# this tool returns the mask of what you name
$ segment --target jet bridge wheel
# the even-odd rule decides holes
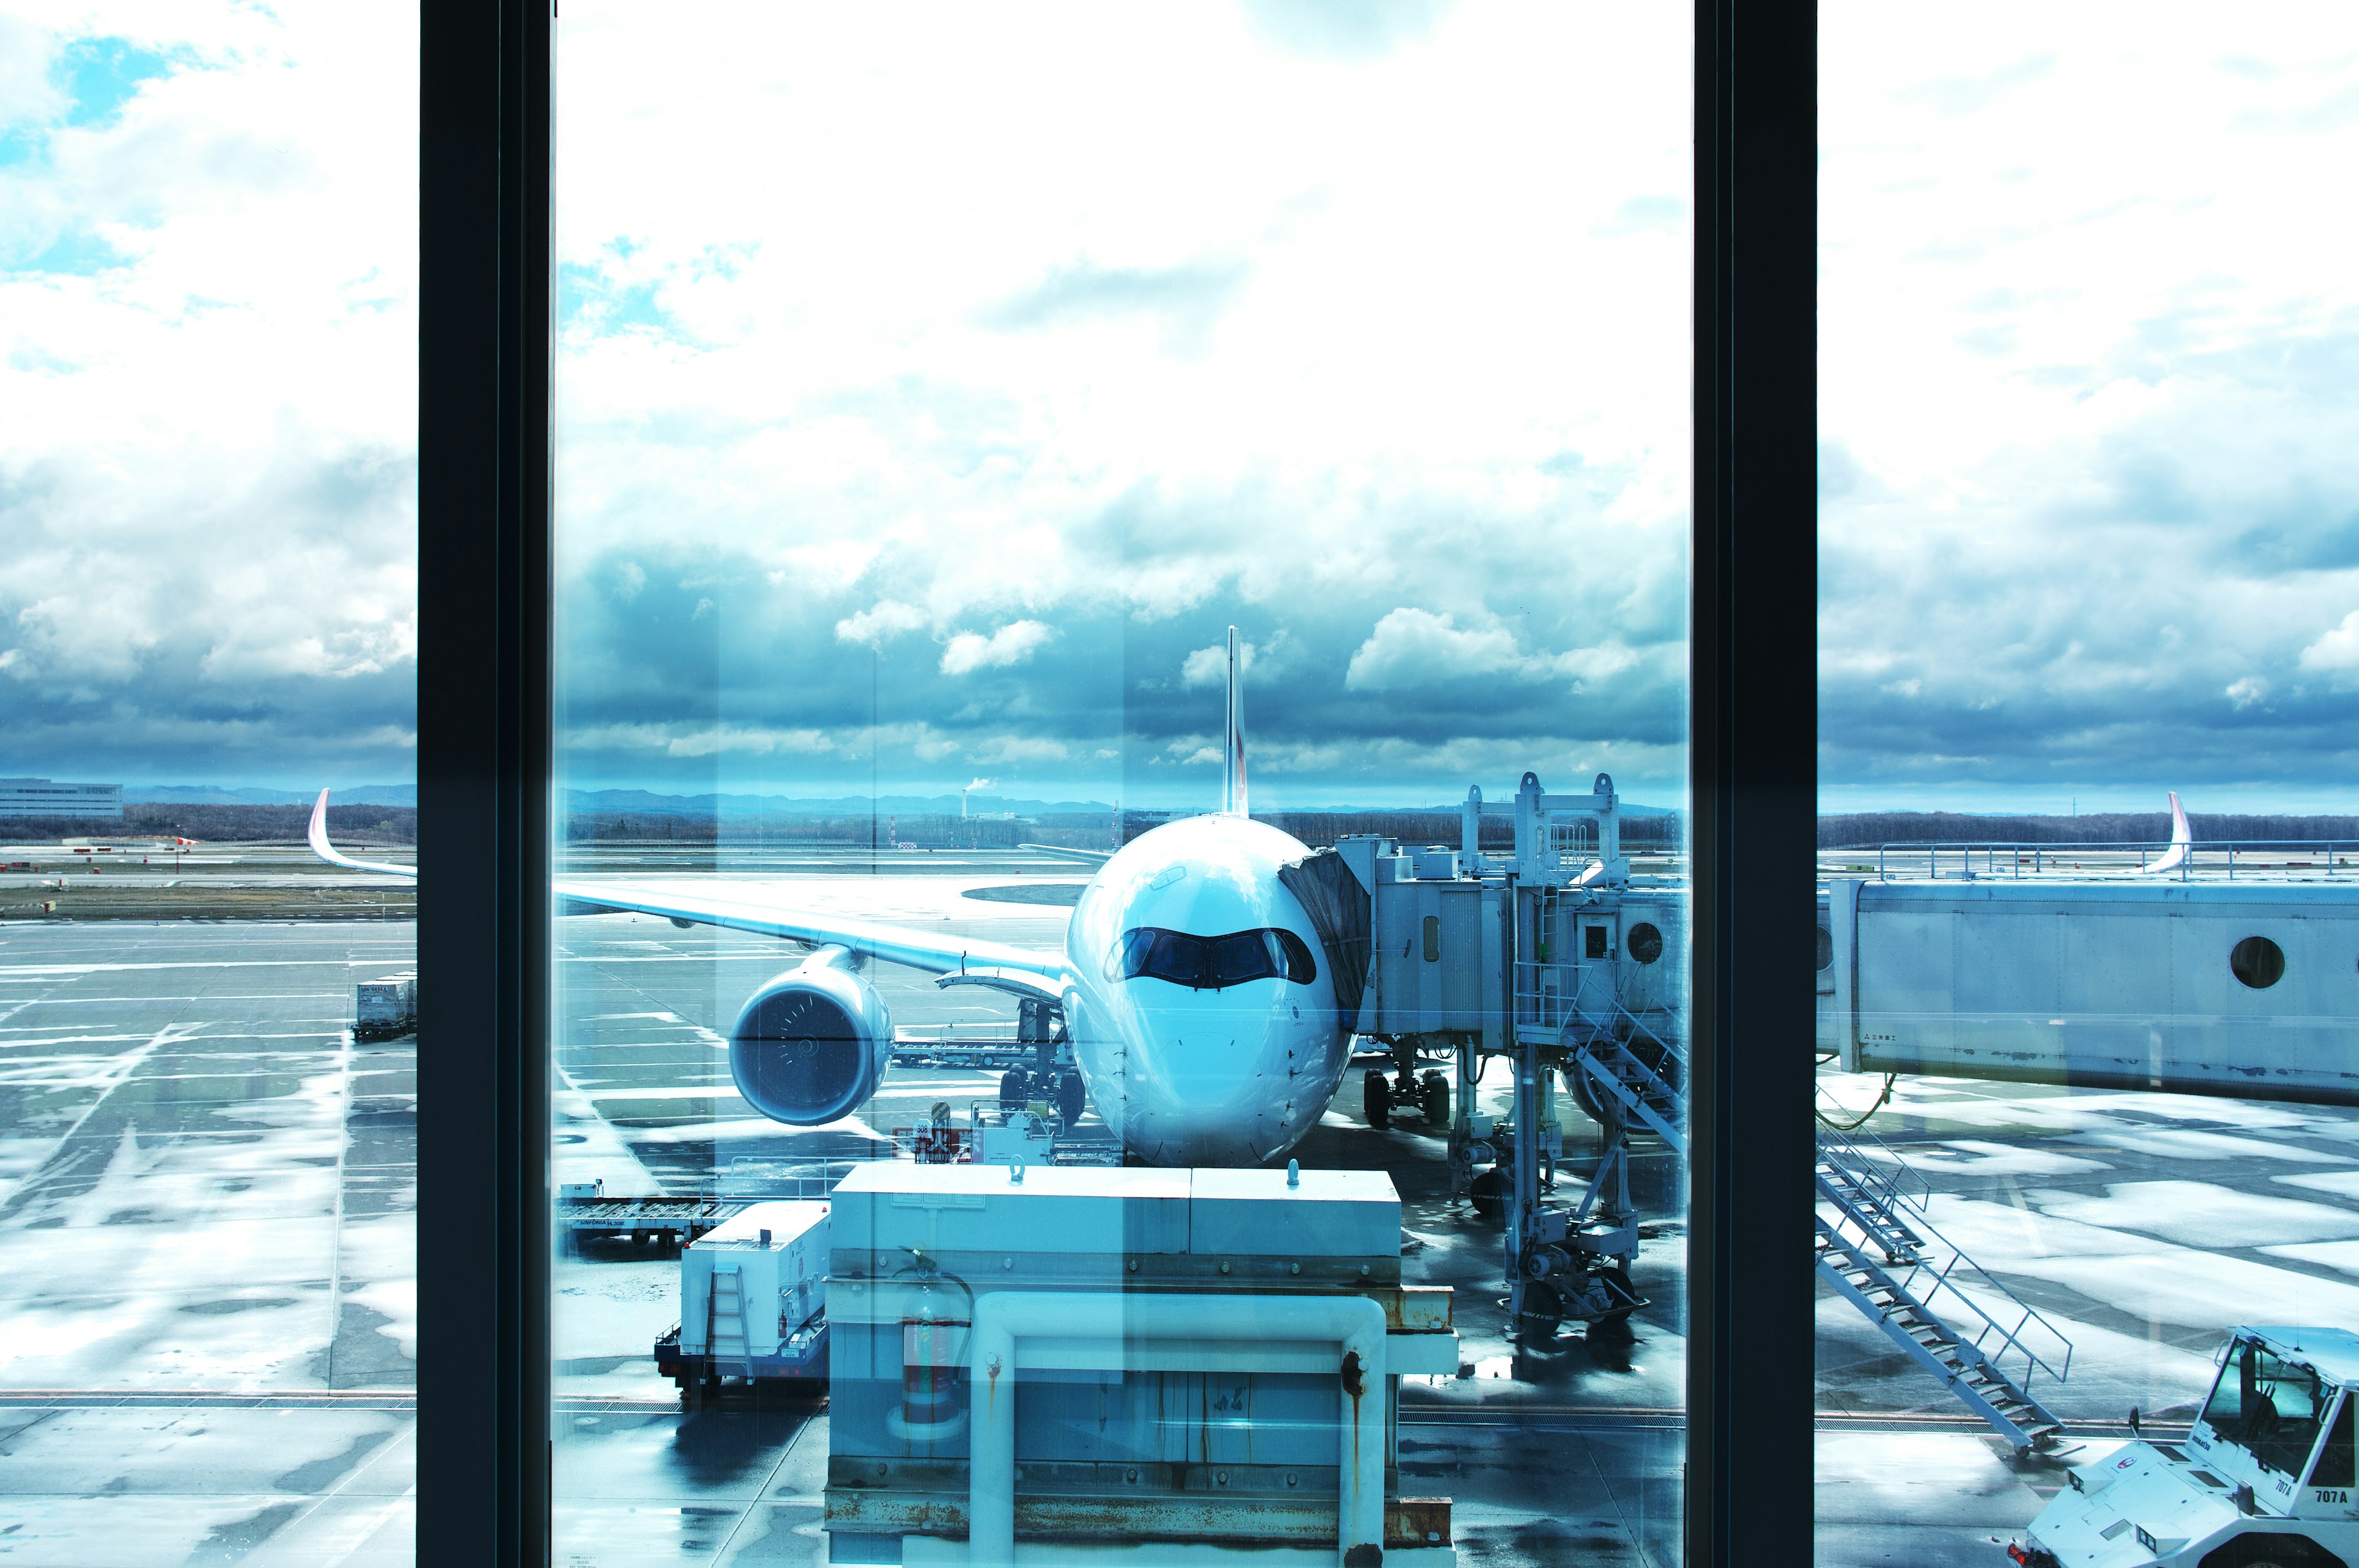
[[[1383,1069],[1370,1069],[1364,1075],[1364,1115],[1372,1129],[1384,1130],[1388,1128],[1394,1102],[1394,1089]]]
[[[1507,1176],[1496,1166],[1491,1166],[1475,1174],[1469,1184],[1469,1200],[1478,1217],[1496,1224],[1504,1219],[1507,1193]]]
[[[1428,1069],[1420,1076],[1419,1098],[1425,1116],[1431,1128],[1447,1130],[1451,1121],[1451,1085],[1446,1076],[1438,1069]]]

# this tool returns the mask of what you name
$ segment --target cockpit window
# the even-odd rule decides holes
[[[1116,955],[1122,979],[1153,978],[1197,989],[1217,989],[1262,979],[1281,979],[1306,985],[1316,978],[1317,968],[1308,946],[1296,933],[1277,928],[1263,928],[1212,936],[1143,926],[1125,933]]]
[[[2236,1341],[2201,1418],[2216,1438],[2246,1449],[2267,1469],[2299,1477],[2338,1390],[2310,1367],[2283,1359],[2256,1338]]]

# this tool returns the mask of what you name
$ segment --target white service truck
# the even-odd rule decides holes
[[[2233,1329],[2213,1387],[2185,1443],[2136,1441],[2069,1474],[2069,1489],[2059,1494],[2006,1553],[2021,1568],[2359,1568],[2359,1476],[2354,1476],[2354,1399],[2359,1399],[2359,1336],[2340,1328],[2239,1327]]]
[[[657,1342],[653,1351],[659,1373],[672,1379],[690,1406],[712,1398],[731,1379],[743,1386],[821,1380],[829,1374],[825,1283],[830,1260],[830,1203],[811,1199],[756,1202],[682,1249],[680,1255],[681,1321]]]

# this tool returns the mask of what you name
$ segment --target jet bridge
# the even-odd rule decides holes
[[[1448,1127],[1454,1188],[1506,1221],[1505,1267],[1517,1319],[1545,1333],[1566,1316],[1614,1323],[1644,1303],[1630,1281],[1638,1232],[1628,1184],[1628,1136],[1633,1130],[1678,1136],[1685,1076],[1680,983],[1687,927],[1687,891],[1671,878],[1635,875],[1620,844],[1619,803],[1610,775],[1599,774],[1588,794],[1550,795],[1527,773],[1514,800],[1515,842],[1507,854],[1486,853],[1480,841],[1481,792],[1469,791],[1459,846],[1405,846],[1381,836],[1348,836],[1290,871],[1288,878],[1326,935],[1332,973],[1357,976],[1356,1033],[1392,1052],[1392,1068],[1369,1072],[1363,1087],[1371,1124],[1411,1114]],[[1577,1206],[1550,1203],[1562,1147],[1553,1095],[1557,1077],[1606,1130],[1606,1153]],[[1506,1120],[1478,1115],[1473,1091],[1494,1060],[1505,1062],[1515,1088],[1515,1111]]]
[[[2340,881],[2063,880],[1951,873],[1936,880],[1832,879],[1821,897],[1818,1048],[1850,1072],[1886,1072],[2359,1106],[2359,1054],[2352,1050],[2359,1011],[2359,885]]]

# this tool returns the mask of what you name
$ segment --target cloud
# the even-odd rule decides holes
[[[282,6],[19,10],[0,25],[0,770],[140,781],[306,785],[328,776],[398,780],[412,773],[416,717],[416,16],[297,0]]]
[[[960,633],[951,637],[940,656],[940,668],[944,675],[962,676],[982,669],[1007,667],[1025,664],[1056,634],[1051,628],[1037,621],[1018,620],[1001,628],[987,637],[973,633]]]
[[[2301,651],[2299,662],[2301,668],[2326,674],[2340,683],[2359,675],[2359,611],[2354,611]]]
[[[1386,612],[1351,659],[1343,684],[1352,690],[1385,691],[1519,670],[1525,663],[1511,632],[1501,626],[1459,629],[1451,613],[1437,614],[1416,608],[1401,608]]]
[[[2003,6],[2000,22],[1929,52],[1919,20],[1846,0],[1826,18],[1821,198],[1819,673],[1821,787],[1859,804],[1938,803],[1983,809],[2172,786],[2223,810],[2347,798],[2359,747],[2337,715],[2359,659],[2359,282],[2332,256],[2351,239],[2348,213],[2318,211],[2304,193],[2359,156],[2359,124],[2280,113],[2359,90],[2359,14],[2315,7],[2294,34],[2159,18],[2125,54],[2096,16]]]
[[[1038,764],[1065,761],[1070,754],[1069,748],[1061,742],[1048,738],[1006,735],[996,737],[984,743],[973,754],[977,762],[1006,765]]]
[[[1190,652],[1181,665],[1181,684],[1184,688],[1225,687],[1227,680],[1227,647],[1223,643]],[[1241,640],[1239,646],[1240,675],[1251,673],[1258,652],[1256,643]]]
[[[611,750],[658,752],[671,758],[706,758],[726,753],[764,756],[778,753],[827,753],[836,749],[829,736],[811,729],[789,730],[719,726],[684,732],[661,724],[614,724],[566,731],[563,738],[566,746],[589,752]]]
[[[928,618],[921,610],[895,600],[885,599],[871,608],[835,622],[835,635],[839,641],[878,646],[899,635],[924,627]]]

